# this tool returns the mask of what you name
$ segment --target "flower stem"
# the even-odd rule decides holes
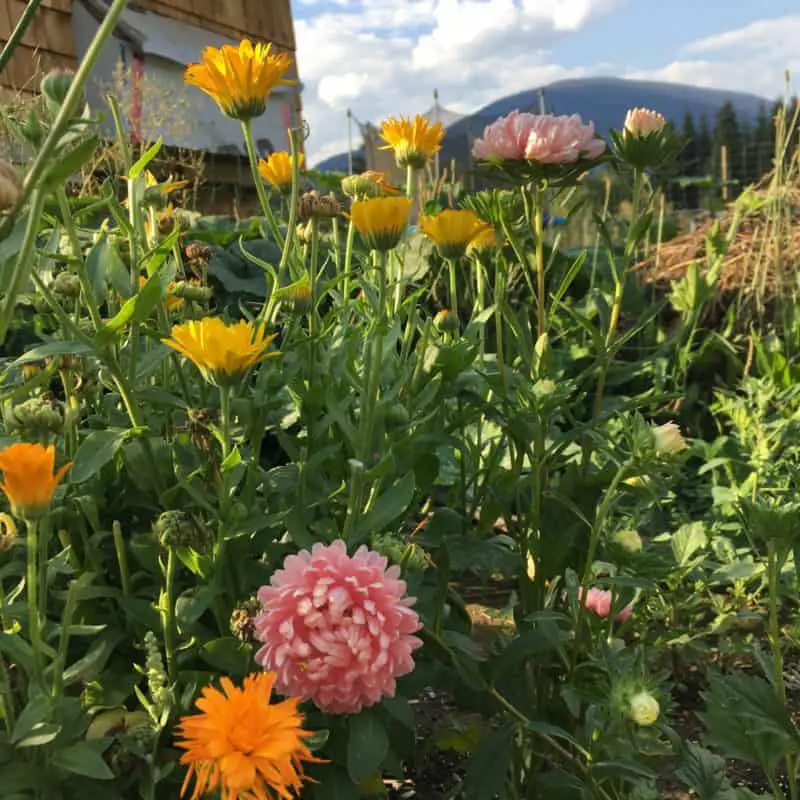
[[[63,676],[66,665],[70,636],[70,629],[77,605],[78,599],[78,580],[72,580],[69,585],[61,623],[61,631],[58,650],[53,668],[52,696],[55,704],[59,702],[63,691]]]
[[[778,615],[778,583],[781,566],[777,552],[775,542],[771,540],[768,544],[768,612],[768,638],[773,657],[773,673],[774,689],[782,703],[786,703],[785,683],[783,673],[783,655],[780,638]]]
[[[112,524],[112,532],[115,548],[120,574],[120,580],[123,596],[130,596],[130,576],[125,543],[121,527],[119,521],[115,520]]]
[[[539,339],[543,336],[546,330],[545,268],[544,259],[544,220],[541,188],[537,186],[533,195],[533,223],[535,239],[535,250],[537,285],[537,331]]]
[[[351,220],[349,223],[347,235],[343,269],[344,276],[342,296],[343,302],[347,303],[350,298],[351,288],[351,268],[355,234],[355,228]]]
[[[13,313],[17,298],[33,268],[36,244],[45,198],[45,194],[42,189],[38,189],[33,192],[27,220],[23,243],[19,252],[8,284],[5,289],[5,301],[0,309],[0,346],[4,341]]]
[[[250,120],[242,120],[241,126],[250,165],[252,178],[265,219],[276,244],[283,250],[285,246],[285,242],[280,234],[277,222],[270,206],[264,185],[259,173],[258,158],[253,139]]]
[[[449,287],[449,295],[451,311],[455,316],[456,319],[459,319],[458,298],[457,276],[455,260],[451,258],[448,261]]]
[[[176,567],[177,566],[175,548],[171,545],[167,551],[167,561],[164,580],[165,584],[161,600],[161,613],[165,652],[167,664],[167,672],[170,683],[174,683],[175,675],[176,629],[174,607],[174,590]]]
[[[12,56],[15,50],[22,40],[29,26],[37,12],[41,4],[41,0],[28,0],[28,1],[11,35],[0,53],[0,73],[4,69]]]
[[[27,532],[27,560],[26,585],[29,637],[33,653],[34,678],[40,688],[44,691],[43,651],[42,632],[39,604],[39,574],[38,563],[40,547],[39,542],[39,525],[37,520],[26,520]]]

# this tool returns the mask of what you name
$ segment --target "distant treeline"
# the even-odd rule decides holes
[[[775,157],[778,113],[785,107],[782,100],[770,106],[763,105],[755,121],[739,118],[733,103],[727,102],[721,107],[715,118],[710,120],[705,116],[696,117],[688,112],[677,131],[685,141],[685,146],[677,161],[664,178],[671,182],[671,199],[680,205],[696,208],[704,205],[702,197],[706,190],[677,179],[691,177],[710,177],[718,187],[725,178],[730,182],[730,194],[734,195],[747,185],[755,182],[772,169]],[[789,159],[800,144],[800,125],[795,125],[786,152]],[[791,124],[798,101],[795,97],[788,106],[786,127]],[[723,146],[727,151],[727,176],[723,174]]]

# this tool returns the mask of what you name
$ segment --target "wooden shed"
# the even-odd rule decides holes
[[[238,123],[223,116],[211,99],[182,81],[185,64],[198,61],[203,47],[237,43],[243,38],[272,43],[274,48],[294,55],[296,47],[290,0],[131,0],[114,34],[101,53],[86,89],[87,102],[101,112],[110,93],[121,101],[133,139],[152,142],[161,135],[165,145],[203,155],[205,182],[245,187],[250,180],[244,162],[245,152]],[[108,8],[108,0],[43,0],[21,43],[0,76],[3,98],[33,96],[43,73],[56,67],[75,68],[84,54]],[[293,87],[279,87],[271,97],[265,114],[253,122],[254,137],[261,153],[288,148],[288,128],[302,125],[301,86],[295,63],[292,76],[298,83]],[[25,7],[25,0],[0,0],[0,41],[5,44]]]

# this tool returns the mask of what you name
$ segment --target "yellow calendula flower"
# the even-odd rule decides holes
[[[298,709],[301,698],[289,698],[279,702],[271,702],[274,679],[274,673],[262,672],[245,678],[242,688],[236,687],[228,677],[221,678],[221,690],[209,685],[202,690],[202,697],[196,702],[197,713],[183,717],[178,727],[180,740],[176,741],[177,746],[186,751],[179,760],[189,768],[180,795],[185,797],[194,778],[194,789],[189,794],[192,800],[218,792],[221,800],[270,800],[275,797],[286,798],[299,795],[305,778],[303,763],[324,763],[312,755],[305,741],[312,733],[303,729],[303,716]]]
[[[170,338],[163,341],[195,364],[208,382],[218,385],[231,385],[256,364],[269,357],[278,355],[278,351],[266,352],[270,344],[278,334],[266,336],[263,326],[256,327],[253,323],[244,320],[228,325],[219,317],[208,317],[198,321],[194,320],[173,326]]]
[[[419,169],[423,168],[431,157],[441,149],[441,142],[444,136],[445,130],[441,123],[432,124],[424,117],[418,114],[412,119],[405,117],[391,117],[384,121],[381,128],[380,134],[386,145],[380,149],[393,149],[398,166]]]
[[[460,210],[446,209],[438,214],[431,216],[421,216],[419,223],[420,231],[435,243],[442,257],[454,259],[462,257],[471,243],[480,236],[484,236],[489,225],[470,210]]]
[[[0,470],[3,474],[3,480],[0,487],[6,495],[16,516],[27,519],[34,519],[43,515],[50,506],[56,487],[73,463],[67,463],[55,473],[55,449],[53,445],[46,447],[40,444],[24,443],[16,443],[0,451]]]
[[[468,244],[467,249],[467,253],[483,253],[498,247],[498,241],[495,229],[490,225],[488,225],[478,233]]]
[[[397,246],[407,226],[408,216],[412,201],[405,197],[378,197],[352,202],[350,217],[354,226],[370,249],[385,253]]]
[[[287,151],[280,151],[271,154],[267,159],[260,159],[258,165],[260,177],[277,190],[285,190],[291,188],[293,173],[293,158]],[[298,168],[301,172],[304,167],[304,154],[300,153],[298,157]]]
[[[232,118],[245,121],[262,115],[265,111],[267,98],[276,87],[282,85],[293,85],[295,81],[283,78],[293,62],[288,54],[271,52],[271,44],[253,43],[245,38],[238,46],[224,45],[220,48],[208,47],[203,50],[200,63],[189,65],[184,72],[184,82],[200,89],[216,101],[223,113]]]

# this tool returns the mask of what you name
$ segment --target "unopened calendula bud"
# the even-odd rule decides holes
[[[63,271],[57,274],[51,286],[53,293],[68,298],[75,298],[79,296],[81,291],[80,281],[77,275],[66,271]]]
[[[619,530],[613,537],[616,544],[620,546],[624,550],[630,553],[637,553],[642,551],[643,547],[642,539],[637,531],[633,529]]]
[[[653,695],[646,691],[640,691],[631,697],[628,712],[629,717],[638,725],[644,727],[652,725],[658,720],[660,712],[660,705]]]
[[[329,218],[333,218],[339,215],[341,211],[341,207],[333,194],[325,195],[320,195],[315,189],[304,193],[299,199],[297,211],[298,215],[298,219],[302,222],[306,222],[312,219]]]
[[[179,281],[169,288],[170,293],[173,297],[196,302],[207,302],[213,295],[213,289],[189,282]]]
[[[44,367],[43,363],[29,362],[22,365],[22,370],[23,380],[27,382],[31,380],[41,373]]]
[[[438,312],[434,318],[434,325],[439,332],[454,332],[458,330],[459,326],[459,320],[457,315],[453,312],[447,309],[443,309]]]
[[[287,288],[285,296],[288,303],[297,312],[304,313],[310,310],[313,302],[311,282],[306,280],[297,283]]]
[[[667,456],[673,455],[686,449],[688,446],[677,424],[673,422],[669,422],[662,425],[654,427],[652,431],[655,441],[655,446],[659,455]]]
[[[308,221],[297,224],[296,229],[296,235],[297,239],[300,244],[310,244],[312,240],[313,228],[312,222]]]
[[[48,108],[52,114],[57,113],[66,98],[68,92],[74,78],[74,72],[70,70],[57,69],[51,71],[42,78],[40,86],[40,90],[46,101]]]

